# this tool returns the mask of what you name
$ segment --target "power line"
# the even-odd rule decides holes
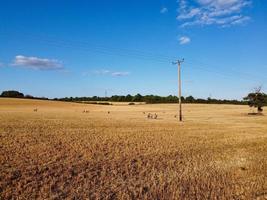
[[[129,49],[121,48],[108,47],[101,45],[92,45],[91,43],[78,41],[68,40],[64,40],[49,36],[44,36],[47,38],[43,38],[43,36],[38,36],[28,33],[24,33],[24,38],[28,38],[35,41],[61,48],[69,48],[72,50],[77,50],[94,53],[98,53],[107,55],[116,56],[120,56],[124,57],[127,56],[145,60],[153,61],[161,63],[171,63],[169,62],[175,58],[173,57],[160,54],[156,54],[151,52],[146,52],[138,50]],[[191,69],[197,68],[198,69],[225,77],[232,77],[241,79],[246,80],[250,80],[257,81],[263,79],[267,79],[266,77],[260,77],[242,72],[234,71],[236,70],[227,69],[227,73],[220,71],[212,69],[212,70],[206,65],[201,62],[194,59],[190,59],[187,63],[191,64]],[[213,68],[219,68],[213,65],[212,64]],[[0,33],[0,35],[5,35],[4,33]],[[201,64],[195,64],[199,62]]]
[[[25,36],[24,37],[24,38],[32,40],[46,44],[52,45],[58,47],[71,48],[75,50],[73,47],[77,48],[78,50],[82,50],[101,53],[110,55],[121,56],[128,56],[137,57],[142,59],[153,60],[166,63],[167,62],[169,62],[175,58],[173,58],[165,55],[157,54],[150,52],[146,52],[134,49],[119,48],[109,47],[101,45],[96,45],[91,43],[78,41],[68,40],[64,40],[56,38],[49,36],[45,38],[27,33],[28,34],[21,34]]]
[[[249,80],[258,81],[262,79],[267,79],[267,77],[259,76],[255,76],[255,75],[242,72],[237,71],[233,69],[227,69],[227,72],[225,73],[221,73],[221,70],[219,70],[209,69],[211,68],[207,66],[207,63],[206,65],[201,63],[202,64],[197,64],[197,65],[193,62],[192,61],[188,61],[189,65],[190,63],[192,67],[200,69],[208,72],[213,73],[224,76],[225,77],[232,77],[237,78],[238,76],[243,79],[245,80]],[[216,69],[216,68],[218,69],[219,68],[214,65],[209,65],[211,66]],[[189,60],[193,60],[195,59],[191,59]]]

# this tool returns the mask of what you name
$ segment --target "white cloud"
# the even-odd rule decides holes
[[[164,7],[160,10],[160,14],[161,12],[163,14],[168,12],[168,9],[165,7]]]
[[[131,73],[127,72],[112,72],[111,75],[114,76],[127,76]]]
[[[182,45],[190,43],[191,39],[190,38],[186,36],[183,36],[179,38],[179,43]]]
[[[251,18],[247,16],[243,16],[231,22],[232,25],[239,24],[243,24],[245,22],[250,20]]]
[[[57,60],[53,59],[42,58],[34,57],[28,57],[21,55],[17,55],[14,60],[13,64],[11,65],[15,66],[28,68],[38,70],[58,70],[63,69],[63,66],[61,62]]]
[[[101,75],[105,75],[110,73],[110,71],[108,70],[103,69],[101,70],[97,70],[93,71],[94,74]]]
[[[253,2],[250,0],[191,0],[187,1],[183,0],[179,0],[179,6],[177,20],[181,21],[181,27],[191,26],[196,25],[218,25],[224,27],[240,24],[242,24],[250,20],[250,17],[243,14],[243,9],[249,6]]]
[[[96,70],[92,71],[93,74],[98,75],[105,75],[117,77],[122,76],[127,76],[131,73],[130,72],[118,71],[112,71],[104,69],[100,69],[102,70]],[[86,72],[82,74],[85,76],[86,76],[90,74],[91,73],[86,73]]]
[[[201,11],[199,8],[195,8],[191,9],[188,13],[183,13],[178,16],[177,15],[177,19],[189,19],[199,14]]]

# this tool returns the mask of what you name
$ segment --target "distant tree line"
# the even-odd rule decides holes
[[[123,95],[116,95],[109,97],[100,97],[96,96],[90,97],[74,97],[56,98],[53,100],[66,101],[76,102],[97,101],[101,101],[120,102],[144,102],[149,104],[158,103],[177,103],[178,101],[178,97],[176,96],[171,95],[167,96],[147,95],[143,96],[139,94],[133,96],[129,94],[125,96]],[[246,101],[232,100],[224,100],[209,98],[208,99],[194,98],[193,96],[189,96],[187,97],[183,97],[181,98],[183,103],[193,103],[214,104],[229,104],[246,105],[247,103]]]
[[[18,91],[12,90],[7,91],[3,91],[0,96],[0,97],[19,98],[35,99],[48,100],[52,100],[72,102],[89,102],[87,101],[96,102],[102,101],[117,102],[144,102],[149,104],[158,103],[178,103],[178,97],[172,95],[166,96],[148,95],[144,95],[144,96],[140,94],[132,95],[129,94],[125,96],[123,95],[114,95],[110,97],[100,97],[96,96],[90,97],[73,97],[57,98],[51,99],[44,97],[36,97],[29,95],[25,95]],[[227,104],[246,105],[258,107],[260,111],[263,106],[267,106],[267,94],[256,92],[252,92],[246,97],[242,100],[229,100],[223,99],[225,100],[210,98],[205,99],[199,98],[195,98],[192,96],[182,97],[182,103],[191,103],[214,104]]]

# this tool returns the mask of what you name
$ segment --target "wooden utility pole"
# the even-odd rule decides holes
[[[184,62],[184,59],[180,60],[175,61],[177,62],[173,62],[173,64],[177,64],[178,66],[178,89],[179,105],[179,121],[182,121],[182,107],[181,92],[182,92],[181,89],[181,63]]]

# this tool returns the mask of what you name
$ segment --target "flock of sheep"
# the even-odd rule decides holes
[[[151,114],[152,113],[148,113],[147,116],[148,119],[157,119],[158,117],[157,113]],[[83,113],[89,113],[89,110],[83,110],[82,114]],[[106,112],[109,114],[110,114],[110,111]],[[146,114],[144,111],[143,114]]]
[[[147,116],[148,119],[157,119],[158,117],[157,113],[151,114],[152,113],[148,113]],[[88,113],[91,111],[87,110],[83,110],[82,113]],[[39,110],[36,108],[32,111],[36,112]],[[110,114],[110,111],[106,112],[109,114]],[[143,114],[146,114],[144,111]]]

